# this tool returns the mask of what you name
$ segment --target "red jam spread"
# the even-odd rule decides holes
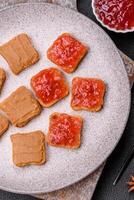
[[[68,73],[69,73],[73,72],[82,58],[83,58],[87,51],[87,49],[84,45],[69,34],[67,33],[65,33],[58,37],[58,38],[48,50],[47,53],[47,57],[53,62],[59,66],[65,71]]]
[[[74,110],[79,110],[83,109],[91,111],[96,111],[100,110],[103,104],[103,98],[105,91],[105,85],[103,81],[98,79],[88,78],[83,78],[77,77],[73,79],[72,86],[72,96],[71,105]]]
[[[79,117],[77,117],[62,113],[61,114],[57,113],[53,113],[50,118],[50,122],[48,138],[48,142],[50,145],[66,147],[72,148],[76,148],[79,147],[80,143],[80,134],[82,126],[82,119]]]
[[[95,0],[95,4],[96,12],[101,20],[102,20],[104,24],[109,26],[111,28],[118,30],[132,29],[134,26],[134,0]]]
[[[36,94],[36,95],[41,102],[44,106],[48,107],[68,94],[68,86],[61,72],[58,70],[54,68],[50,68],[41,71],[33,77],[32,77],[31,81],[31,85],[34,90]]]

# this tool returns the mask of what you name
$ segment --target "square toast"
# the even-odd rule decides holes
[[[86,110],[94,112],[100,111],[103,106],[104,102],[104,95],[106,90],[106,86],[104,82],[105,81],[103,81],[99,79],[91,78],[87,78],[75,77],[72,81],[72,93],[71,106],[73,110]]]
[[[9,125],[9,121],[8,120],[4,115],[0,114],[0,136],[2,136],[8,129]]]
[[[45,146],[45,136],[40,130],[28,133],[19,133],[11,135],[12,149],[13,158],[13,162],[16,166],[21,167],[28,165],[34,164],[35,165],[40,165],[44,163],[46,159]]]
[[[4,69],[0,68],[0,93],[2,89],[6,79],[6,73]]]
[[[23,33],[21,34],[20,34],[1,46],[0,47],[0,55],[2,55],[7,62],[9,66],[13,73],[17,75],[18,74],[26,68],[36,63],[39,59],[39,54],[35,48],[33,46],[31,42],[31,40],[27,34]]]
[[[79,116],[74,116],[63,113],[54,113],[50,116],[49,129],[47,136],[47,143],[52,146],[59,147],[61,147],[73,149],[79,148],[81,141],[80,142],[81,136],[82,126],[83,122],[82,118]]]
[[[31,82],[31,86],[33,89],[38,99],[38,100],[43,107],[49,107],[51,106],[63,98],[68,95],[69,91],[69,88],[67,83],[62,73],[58,69],[54,68],[49,68],[41,71],[39,73],[32,77]]]
[[[49,48],[47,51],[47,55],[48,59],[54,63],[66,72],[69,73],[71,73],[76,70],[77,67],[80,62],[84,57],[88,51],[88,48],[83,44],[71,35],[68,33],[64,33],[58,37]]]
[[[36,99],[35,99],[31,93],[26,87],[22,86],[16,90],[7,98],[2,102],[0,104],[0,109],[4,112],[5,112],[9,120],[13,125],[17,127],[21,127],[25,126],[28,122],[36,116],[40,114],[41,110],[41,108],[39,104]]]

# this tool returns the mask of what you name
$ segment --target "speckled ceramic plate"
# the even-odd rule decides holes
[[[0,45],[19,33],[24,32],[28,33],[31,37],[35,46],[39,50],[41,57],[39,63],[24,71],[20,75],[16,76],[11,73],[6,62],[0,56],[0,66],[2,66],[6,69],[8,76],[4,89],[2,92],[0,100],[2,100],[20,85],[25,85],[30,88],[29,79],[40,70],[49,67],[54,66],[55,65],[46,59],[46,51],[50,45],[61,33],[66,32],[71,33],[81,41],[87,44],[91,49],[74,73],[69,75],[65,74],[65,75],[71,87],[71,79],[76,76],[101,78],[107,83],[107,89],[104,107],[101,112],[96,113],[92,113],[84,111],[79,112],[73,111],[70,107],[70,95],[48,109],[44,109],[41,115],[35,119],[31,121],[28,125],[23,128],[16,128],[10,126],[9,131],[0,139],[0,189],[4,189],[10,191],[22,193],[33,193],[50,192],[69,185],[81,179],[92,172],[107,158],[114,148],[119,140],[122,134],[128,117],[130,105],[130,91],[128,78],[122,61],[115,46],[108,36],[94,23],[89,19],[78,13],[58,6],[46,4],[23,4],[8,8],[0,12]],[[66,112],[70,114],[80,114],[84,119],[84,123],[82,135],[81,147],[77,150],[70,150],[59,148],[47,147],[47,161],[45,165],[39,166],[30,166],[22,168],[15,167],[12,163],[12,152],[10,139],[10,135],[16,132],[26,132],[40,129],[46,133],[48,129],[48,118],[50,114],[57,111],[60,112]]]

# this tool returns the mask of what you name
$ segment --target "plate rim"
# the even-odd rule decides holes
[[[131,105],[131,91],[130,84],[126,69],[120,54],[119,53],[118,49],[115,44],[114,42],[106,32],[96,23],[94,21],[83,14],[75,10],[52,3],[40,2],[27,2],[25,3],[15,3],[14,5],[10,5],[3,7],[5,8],[0,9],[0,13],[6,10],[7,10],[18,7],[30,5],[34,5],[45,6],[45,5],[53,7],[61,7],[66,10],[68,9],[75,13],[80,15],[84,18],[87,19],[93,24],[104,34],[105,34],[112,44],[115,50],[115,52],[118,56],[122,65],[122,67],[124,71],[124,77],[126,74],[126,79],[127,87],[129,88],[128,93],[128,98],[129,96],[128,102],[128,106],[126,114],[126,119],[123,127],[122,128],[122,133],[121,133],[119,138],[115,143],[115,144],[110,152],[105,157],[107,158],[103,158],[103,161],[95,168],[91,171],[86,174],[82,177],[81,177],[69,184],[65,184],[61,187],[59,188],[58,186],[56,189],[52,189],[44,192],[43,190],[35,191],[29,191],[29,192],[24,190],[20,190],[8,188],[0,185],[0,189],[9,192],[11,192],[19,194],[35,194],[46,193],[53,192],[57,190],[59,190],[72,185],[80,181],[86,177],[91,174],[99,168],[106,160],[111,154],[112,153],[119,142],[124,132],[128,119],[130,111]]]

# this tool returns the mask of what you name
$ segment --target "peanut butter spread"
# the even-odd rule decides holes
[[[13,150],[13,162],[16,166],[21,167],[26,165],[35,164],[40,165],[44,163],[46,159],[45,152],[45,136],[40,130],[28,133],[19,133],[12,135],[11,134],[11,139]]]
[[[3,86],[6,79],[6,74],[4,70],[5,69],[0,68],[0,93],[1,91]]]
[[[9,126],[9,122],[7,118],[1,114],[0,115],[0,136],[4,134],[2,133],[5,133],[7,130]]]
[[[38,53],[32,45],[31,41],[28,35],[23,33],[19,35],[13,38],[13,39],[6,43],[2,46],[0,46],[0,55],[2,55],[5,59],[9,65],[9,66],[14,74],[18,75],[21,71],[35,63],[39,60],[39,55]]]
[[[39,104],[35,98],[33,97],[31,93],[26,87],[22,86],[15,91],[6,99],[1,103],[0,104],[0,109],[6,113],[9,119],[14,126],[19,127],[25,126],[28,122],[36,116],[40,114],[41,110],[41,108]]]

